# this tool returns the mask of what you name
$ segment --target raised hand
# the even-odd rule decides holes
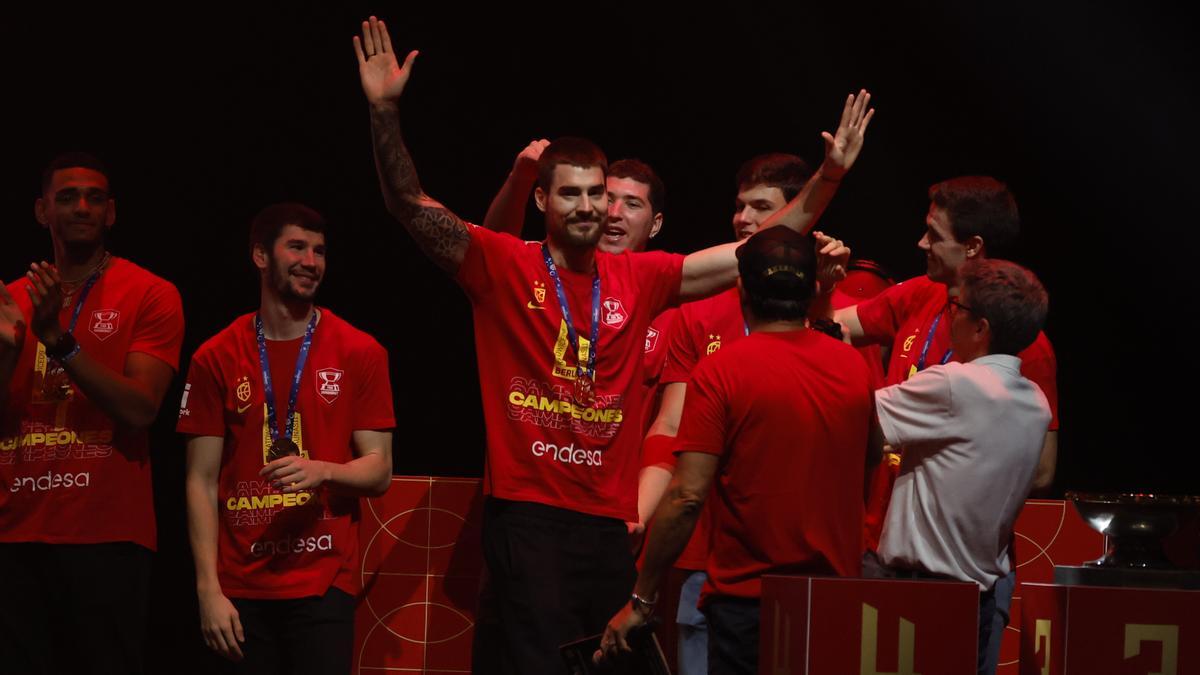
[[[23,346],[26,330],[24,318],[18,306],[3,284],[0,284],[0,353],[7,351],[19,353]]]
[[[398,64],[385,23],[372,15],[367,21],[362,22],[362,37],[354,36],[353,41],[356,56],[359,64],[360,78],[364,93],[371,104],[393,102],[399,99],[410,77],[413,63],[418,54],[416,50],[409,52],[402,66]]]
[[[513,174],[531,176],[535,174],[538,160],[546,148],[551,142],[546,139],[538,139],[530,142],[528,146],[521,151],[517,156],[514,162]]]
[[[852,251],[840,240],[830,237],[819,231],[815,231],[813,235],[815,240],[815,248],[817,256],[817,274],[818,292],[827,292],[837,283],[846,277],[846,267]]]
[[[33,306],[33,313],[30,325],[35,336],[44,344],[48,346],[56,344],[63,332],[58,316],[63,304],[63,297],[60,278],[55,267],[47,262],[43,261],[39,263],[32,263],[26,275],[30,283],[27,290]]]
[[[822,132],[822,137],[825,142],[825,158],[821,168],[822,175],[829,180],[840,180],[853,165],[862,148],[866,130],[875,112],[873,108],[868,108],[870,93],[863,89],[857,95],[851,94],[847,97],[836,133]]]

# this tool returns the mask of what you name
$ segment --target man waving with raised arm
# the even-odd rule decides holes
[[[658,252],[610,254],[597,251],[606,213],[605,156],[590,140],[563,137],[550,145],[539,158],[535,202],[546,218],[547,240],[530,243],[468,224],[423,192],[399,130],[399,98],[410,76],[416,52],[398,63],[384,23],[371,17],[354,41],[362,84],[370,106],[376,161],[386,205],[435,264],[453,275],[472,301],[488,450],[485,478],[484,552],[504,631],[500,655],[475,654],[477,669],[500,663],[502,670],[525,673],[565,672],[557,650],[561,644],[599,631],[627,598],[635,575],[623,521],[635,521],[642,388],[640,357],[650,320],[668,306],[713,294],[732,285],[737,276],[735,242],[684,256]],[[836,190],[836,182],[815,180],[804,187],[805,200],[781,224],[806,233]],[[835,274],[850,253],[845,247],[830,245],[823,263]],[[838,132],[849,148],[861,144],[861,136],[854,122]]]

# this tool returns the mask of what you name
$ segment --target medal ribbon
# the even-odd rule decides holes
[[[943,313],[939,313],[935,318],[928,332],[927,337],[917,363],[917,371],[924,370],[929,349]],[[944,365],[949,361],[953,353],[953,348],[946,350],[939,364]]]
[[[103,269],[103,265],[98,269],[88,278],[80,292],[80,295],[75,305],[70,323],[67,329],[67,333],[73,333],[85,301],[94,285],[97,281]]]
[[[595,378],[595,366],[598,347],[601,290],[600,277],[597,267],[594,273],[592,285],[592,312],[590,334],[590,345],[587,364],[579,363],[576,377],[588,377],[594,384]],[[578,336],[571,317],[566,295],[555,264],[550,253],[547,243],[543,242],[542,249],[545,264],[554,283],[561,312],[567,328],[569,345],[578,360]]]
[[[267,425],[272,441],[278,440],[280,436],[276,412],[274,395],[263,324],[260,313],[255,315],[256,336],[263,377],[265,402],[267,409]],[[286,416],[285,438],[292,439],[296,403],[304,366],[310,349],[317,320],[317,313],[314,311],[306,330],[300,349],[289,395]]]

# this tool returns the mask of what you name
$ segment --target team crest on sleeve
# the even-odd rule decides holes
[[[344,371],[336,368],[326,368],[316,371],[317,381],[317,392],[327,403],[331,404],[340,396]]]
[[[119,327],[119,318],[120,314],[119,310],[110,309],[94,310],[91,315],[91,320],[89,324],[89,330],[99,341],[104,341],[116,333]]]
[[[660,333],[661,332],[651,325],[647,331],[645,343],[645,352],[649,353],[655,350]]]
[[[615,329],[620,329],[628,319],[628,315],[620,300],[615,298],[609,297],[604,300],[602,304],[602,322],[607,325]]]

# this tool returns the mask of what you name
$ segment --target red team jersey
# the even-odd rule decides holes
[[[145,431],[122,431],[72,383],[65,398],[55,397],[52,386],[42,386],[47,369],[55,370],[31,329],[27,334],[9,389],[9,402],[0,417],[0,541],[81,544],[129,541],[154,550],[156,539],[148,437]],[[145,353],[177,369],[184,327],[180,296],[173,285],[128,261],[114,256],[87,295],[73,333],[83,353],[112,371],[123,374],[128,354]],[[7,287],[29,326],[33,310],[24,278]],[[60,326],[68,328],[78,297],[79,290],[59,313]]]
[[[484,481],[485,493],[501,499],[535,502],[584,513],[635,522],[644,394],[642,360],[651,319],[676,302],[681,282],[683,256],[658,252],[611,254],[597,252],[595,259],[601,282],[601,306],[595,381],[596,404],[587,407],[574,401],[575,368],[588,360],[593,276],[558,268],[578,337],[579,353],[572,355],[554,284],[545,265],[540,242],[529,242],[469,225],[471,243],[455,278],[472,301],[483,410],[487,429],[487,459]]]
[[[201,346],[192,359],[176,430],[189,435],[222,437],[225,443],[218,483],[218,571],[222,592],[231,597],[278,599],[323,595],[331,585],[354,595],[357,589],[359,499],[317,490],[283,495],[257,474],[267,462],[270,434],[265,424],[265,402],[253,314],[244,315]],[[375,340],[325,309],[321,309],[299,390],[292,438],[307,458],[338,463],[354,460],[352,433],[357,430],[386,430],[395,426],[386,352]],[[267,342],[279,431],[285,428],[288,396],[302,339]]]
[[[753,334],[700,361],[689,382],[678,440],[678,452],[699,452],[721,456],[709,508],[712,512],[712,548],[706,569],[709,578],[703,594],[752,598],[760,597],[762,574],[816,574],[859,575],[861,562],[862,484],[873,397],[867,367],[855,349],[814,330]]]
[[[680,317],[671,336],[671,344],[661,381],[664,385],[676,382],[686,382],[702,358],[745,336],[746,326],[740,302],[739,290],[735,287],[713,297],[685,304],[679,309]],[[674,566],[681,569],[704,570],[709,548],[708,541],[711,519],[707,508],[699,520],[691,539]],[[871,373],[872,386],[882,382],[882,364],[877,346],[857,349]],[[854,303],[853,298],[834,291],[833,305],[840,308]],[[664,462],[673,464],[673,458],[646,458],[643,464]]]
[[[923,367],[940,364],[950,348],[947,287],[924,276],[919,276],[893,286],[874,298],[857,305],[858,318],[868,341],[883,344],[891,343],[892,347],[886,380],[886,386],[905,382],[918,368],[921,354],[928,338],[929,344]],[[1056,359],[1052,346],[1044,333],[1039,332],[1035,342],[1017,355],[1021,360],[1021,374],[1036,383],[1047,397],[1052,416],[1049,430],[1058,430],[1056,372]],[[869,486],[865,534],[867,549],[877,548],[892,487],[899,470],[899,456],[889,454],[875,471]],[[934,321],[939,317],[938,323],[931,337]]]

